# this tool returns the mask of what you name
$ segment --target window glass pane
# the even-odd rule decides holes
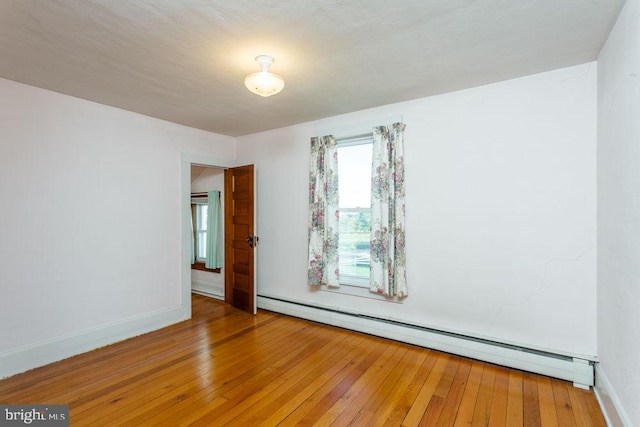
[[[198,205],[199,214],[198,217],[198,229],[201,230],[206,230],[207,228],[207,223],[208,205]]]
[[[341,212],[339,219],[339,230],[340,234],[339,249],[340,271],[341,278],[346,275],[368,280],[370,271],[369,259],[370,255],[370,211],[362,211],[358,212]]]
[[[339,224],[340,244],[339,248],[340,270],[340,283],[361,286],[368,286],[370,271],[370,222],[372,143],[350,146],[339,146],[338,150],[340,211]]]
[[[196,243],[196,257],[199,259],[205,259],[206,257],[207,216],[208,210],[208,206],[203,204],[198,204],[196,207],[197,224]]]
[[[199,231],[197,235],[197,258],[201,259],[205,259],[206,257],[206,231]]]
[[[339,198],[340,208],[370,208],[371,203],[370,199],[372,154],[372,143],[342,147],[338,147]]]

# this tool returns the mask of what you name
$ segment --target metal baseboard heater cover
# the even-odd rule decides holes
[[[258,307],[262,309],[334,326],[378,336],[478,360],[573,382],[575,387],[588,388],[594,385],[594,365],[588,360],[582,359],[481,339],[375,317],[350,313],[272,297],[258,295]]]

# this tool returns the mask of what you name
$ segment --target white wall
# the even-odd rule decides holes
[[[181,152],[232,159],[235,155],[235,139],[189,128],[6,80],[0,79],[0,223],[0,358],[45,343],[78,335],[181,306],[181,224]],[[0,376],[7,372],[3,366]]]
[[[221,192],[221,211],[224,212],[224,169],[210,168],[192,167],[191,192],[204,192],[216,190]],[[198,291],[224,298],[224,268],[220,268],[220,273],[216,273],[198,270],[191,270],[192,289]]]
[[[608,392],[617,406],[620,417],[631,425],[640,425],[640,60],[640,0],[628,0],[598,60],[598,303],[598,352],[600,361],[598,382],[610,386]]]
[[[260,229],[258,293],[366,313],[569,354],[593,357],[596,353],[596,245],[596,162],[596,63],[591,63],[444,95],[415,100],[238,138],[237,153],[239,164],[256,163],[258,178],[258,221]],[[309,138],[322,129],[340,129],[364,122],[375,123],[401,114],[406,125],[407,261],[409,296],[402,304],[310,290],[306,284]]]

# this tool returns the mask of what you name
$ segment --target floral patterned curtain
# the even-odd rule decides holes
[[[405,125],[397,122],[390,127],[383,126],[374,128],[373,137],[371,221],[370,291],[392,297],[402,298],[407,296],[405,241],[405,202],[404,179],[403,146],[403,136]]]
[[[308,241],[309,245],[308,260],[308,284],[317,286],[324,285],[335,287],[339,287],[339,267],[338,252],[339,232],[338,225],[339,213],[338,190],[338,157],[336,140],[331,136],[311,138],[311,153],[309,183],[309,215],[308,226],[309,234]]]

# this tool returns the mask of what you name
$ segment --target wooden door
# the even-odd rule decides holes
[[[256,314],[255,258],[258,239],[255,232],[255,217],[254,200],[255,178],[253,165],[225,169],[225,302],[250,313]]]

